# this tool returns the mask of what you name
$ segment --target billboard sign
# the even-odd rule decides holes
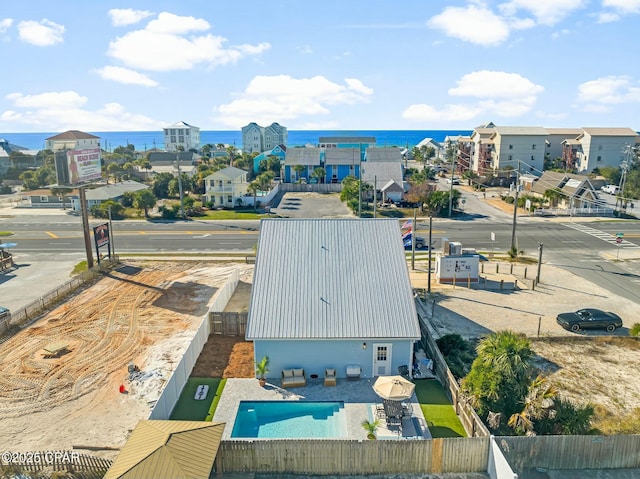
[[[68,184],[74,185],[101,178],[101,153],[98,147],[93,149],[72,150],[66,151],[68,175]]]
[[[109,245],[109,227],[108,223],[104,223],[93,228],[96,247],[98,248]]]

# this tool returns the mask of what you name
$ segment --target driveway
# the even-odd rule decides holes
[[[272,203],[271,212],[283,217],[292,218],[347,218],[356,216],[340,201],[339,193],[331,193],[325,194],[306,192],[288,192],[281,195],[277,196]]]

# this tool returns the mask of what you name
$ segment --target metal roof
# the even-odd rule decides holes
[[[404,338],[418,339],[421,335],[398,221],[394,219],[263,219],[261,225],[246,335],[246,339],[330,339],[377,338],[391,339]]]
[[[247,171],[231,166],[229,166],[215,172],[205,177],[205,180],[212,179],[221,179],[219,178],[231,180],[242,177],[243,175],[247,175],[248,173]]]
[[[633,129],[629,128],[620,128],[598,127],[583,127],[582,130],[592,136],[626,136],[637,137],[638,135]]]
[[[395,161],[399,163],[402,161],[402,154],[401,149],[393,147],[385,148],[372,148],[370,147],[366,149],[366,162],[384,161],[388,162],[391,161]]]
[[[127,180],[122,182],[107,185],[86,191],[86,196],[87,200],[107,200],[121,197],[124,193],[131,192],[135,192],[150,188],[146,185],[132,180]]]
[[[360,149],[356,147],[347,147],[345,148],[329,148],[325,150],[325,165],[360,165]]]
[[[305,147],[303,148],[291,148],[287,149],[285,157],[285,165],[294,165],[298,164],[315,166],[316,165],[320,166],[320,156],[322,149],[315,147]]]
[[[182,421],[140,420],[129,439],[112,465],[105,475],[104,479],[124,478],[128,479],[187,478],[197,478],[208,479],[218,450],[225,424],[200,421]]]
[[[395,182],[402,182],[403,180],[402,164],[399,162],[390,162],[381,161],[377,162],[363,162],[361,176],[362,180],[373,185],[375,180],[377,183],[378,188],[391,180]]]
[[[532,127],[522,126],[496,126],[494,131],[502,135],[531,136],[549,136],[547,130],[543,127],[536,126]]]

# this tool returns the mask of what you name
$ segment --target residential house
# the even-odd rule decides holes
[[[378,198],[383,200],[390,199],[395,202],[402,200],[405,192],[403,178],[403,172],[402,163],[397,161],[368,161],[363,164],[362,173],[362,181],[375,187],[378,193]]]
[[[494,126],[494,132],[490,138],[493,142],[493,148],[491,155],[492,167],[494,171],[499,170],[511,169],[536,175],[541,175],[543,170],[546,142],[548,135],[547,130],[542,127],[524,127],[518,126],[514,127]]]
[[[395,162],[401,165],[403,160],[402,153],[402,149],[395,147],[386,147],[382,148],[372,147],[367,147],[365,151],[364,161],[368,163],[379,162]]]
[[[546,171],[531,185],[531,194],[540,197],[545,197],[545,192],[551,191],[556,193],[551,197],[549,206],[555,208],[585,208],[594,207],[598,199],[598,195],[595,188],[587,176],[566,173],[553,171]]]
[[[247,171],[230,166],[217,171],[204,178],[205,186],[204,202],[210,203],[215,207],[219,207],[232,208],[242,204],[243,198],[248,193]]]
[[[151,152],[146,156],[151,165],[151,169],[138,168],[138,172],[144,177],[154,176],[160,173],[169,173],[176,177],[178,176],[178,167],[181,174],[184,174],[191,178],[197,174],[197,161],[200,156],[191,151],[180,151],[176,152]]]
[[[578,172],[592,172],[595,168],[610,167],[619,167],[625,158],[627,148],[635,146],[639,138],[638,134],[630,128],[623,128],[583,127],[582,132],[572,141],[565,142],[567,165],[569,169],[574,169]]]
[[[288,135],[287,128],[275,122],[267,127],[263,127],[254,122],[242,127],[242,133],[243,151],[247,153],[261,153],[274,148],[279,145],[286,145],[288,141]]]
[[[270,380],[280,378],[282,369],[303,368],[309,378],[313,373],[321,376],[326,368],[336,368],[338,378],[346,378],[346,367],[356,366],[363,378],[397,374],[399,366],[412,364],[414,345],[421,336],[398,220],[389,219],[267,219],[261,221],[260,231],[246,333],[246,340],[253,341],[255,360],[268,356],[270,360]]]
[[[323,165],[321,158],[323,151],[321,148],[311,147],[306,147],[302,148],[288,148],[285,155],[284,172],[284,182],[288,182],[292,183],[298,181],[302,178],[308,181],[313,170]],[[299,169],[302,171],[295,171]],[[296,165],[302,165],[299,167]]]
[[[256,175],[259,171],[260,162],[267,159],[271,156],[277,157],[280,161],[281,165],[283,165],[285,160],[287,147],[281,144],[267,151],[262,152],[253,159],[253,171]]]
[[[11,167],[16,167],[20,168],[42,166],[42,161],[37,158],[38,150],[27,150],[29,149],[10,143],[7,139],[0,138],[0,174],[4,174]],[[13,163],[10,156],[12,152],[17,152],[22,154]]]
[[[128,180],[117,183],[109,184],[91,189],[86,189],[85,193],[87,202],[88,209],[109,200],[120,202],[125,193],[134,193],[138,191],[144,190],[149,188],[149,186],[132,180]],[[72,209],[77,212],[82,211],[78,193],[70,196]]]
[[[358,148],[360,151],[360,157],[361,161],[365,161],[365,153],[367,148],[376,146],[376,137],[356,137],[345,136],[343,137],[319,137],[318,146],[326,150],[336,148]]]
[[[45,139],[45,149],[55,151],[91,149],[100,149],[100,137],[87,133],[76,130],[69,130],[65,132]]]
[[[200,128],[189,124],[183,121],[180,121],[168,127],[163,128],[165,150],[172,152],[178,151],[181,146],[184,151],[188,151],[192,149],[198,150],[200,146]]]
[[[444,145],[438,142],[432,138],[425,138],[419,142],[415,147],[419,149],[423,147],[428,148],[433,148],[434,152],[433,158],[441,158],[444,154]]]
[[[77,194],[77,190],[66,190],[63,195],[56,195],[52,193],[51,189],[38,189],[36,190],[32,190],[22,191],[20,195],[20,201],[19,205],[22,207],[43,208],[53,208],[72,209],[72,195]]]
[[[344,178],[348,176],[353,176],[357,178],[361,175],[361,156],[358,147],[342,147],[340,148],[333,148],[325,149],[323,153],[326,182],[335,183],[341,183]]]

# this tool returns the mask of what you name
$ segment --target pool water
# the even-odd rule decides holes
[[[233,438],[341,438],[346,437],[346,419],[343,402],[279,401],[241,401],[239,406],[231,436]]]

